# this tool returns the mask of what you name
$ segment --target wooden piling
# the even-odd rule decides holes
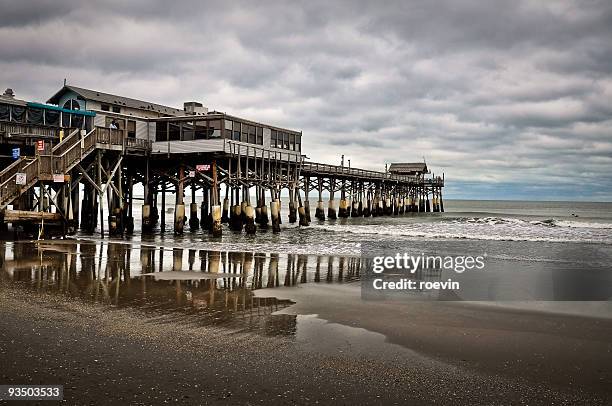
[[[213,160],[212,165],[212,197],[211,201],[212,207],[211,206],[212,218],[212,233],[213,237],[219,237],[222,235],[221,216],[222,218],[221,207],[219,204],[219,194],[217,174],[217,165],[216,160]]]

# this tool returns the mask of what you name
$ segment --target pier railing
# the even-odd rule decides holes
[[[7,136],[33,136],[54,137],[58,135],[60,128],[53,126],[40,125],[23,123],[0,121],[0,134]]]
[[[378,181],[387,181],[405,183],[403,184],[421,185],[435,187],[444,187],[444,179],[440,177],[430,178],[425,178],[421,176],[405,175],[398,175],[385,172],[381,172],[349,167],[311,162],[304,162],[302,165],[302,174],[315,177],[323,175],[336,178],[357,179],[364,179]]]

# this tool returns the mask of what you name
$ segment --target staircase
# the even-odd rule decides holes
[[[53,174],[66,174],[97,148],[125,150],[131,146],[124,137],[123,131],[97,127],[81,137],[79,129],[72,132],[58,144],[53,147],[50,155],[37,155],[33,157],[22,157],[0,172],[0,211],[4,210],[22,194],[40,181],[53,181]],[[25,174],[25,184],[20,185],[16,183],[19,173]]]

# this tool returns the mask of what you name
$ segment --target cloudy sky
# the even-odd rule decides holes
[[[0,87],[12,87],[19,98],[43,101],[60,88],[65,77],[71,84],[179,107],[187,100],[201,101],[210,108],[304,132],[303,150],[312,160],[338,164],[343,152],[354,166],[381,170],[386,162],[426,160],[435,173],[446,172],[448,197],[501,199],[612,200],[612,1],[397,1],[212,2],[196,1],[63,1],[0,0]]]

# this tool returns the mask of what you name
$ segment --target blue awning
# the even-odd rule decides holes
[[[56,106],[45,104],[33,102],[27,102],[27,106],[30,107],[58,111],[66,113],[86,116],[90,116],[92,117],[96,115],[96,113],[92,111],[82,110],[72,110],[63,108]]]

